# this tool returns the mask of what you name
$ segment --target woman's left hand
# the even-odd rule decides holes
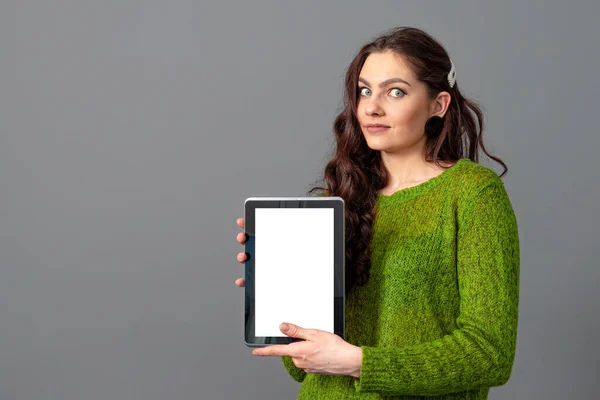
[[[362,349],[347,342],[337,335],[325,331],[314,329],[305,329],[296,325],[283,323],[280,327],[281,331],[288,336],[305,340],[284,345],[276,345],[255,349],[252,354],[262,356],[290,356],[297,367],[303,369],[308,373],[334,375],[345,375],[359,378],[362,360]]]

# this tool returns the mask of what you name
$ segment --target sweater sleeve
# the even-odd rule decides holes
[[[291,357],[287,356],[282,356],[284,357],[281,357],[283,363],[286,369],[289,374],[294,380],[298,382],[302,382],[306,376],[307,375],[306,371],[300,368],[295,366]]]
[[[502,182],[497,176],[478,190],[458,213],[457,248],[457,269],[460,304],[455,330],[449,334],[436,340],[403,347],[374,347],[362,346],[363,356],[360,377],[354,380],[355,389],[359,392],[376,392],[383,395],[399,396],[404,395],[440,395],[486,387],[503,385],[510,377],[516,349],[518,310],[520,255],[516,217]]]

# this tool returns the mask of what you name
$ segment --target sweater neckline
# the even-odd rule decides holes
[[[389,195],[377,194],[377,204],[382,205],[398,204],[399,203],[415,197],[421,194],[446,179],[461,165],[471,161],[469,158],[460,158],[455,164],[444,171],[440,174],[422,183],[409,187],[401,189]]]

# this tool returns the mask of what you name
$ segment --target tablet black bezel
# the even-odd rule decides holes
[[[263,198],[252,197],[245,200],[245,231],[247,238],[245,245],[245,252],[249,256],[245,264],[245,311],[244,328],[245,344],[250,347],[259,347],[280,344],[287,344],[301,340],[288,337],[255,337],[253,324],[254,306],[254,283],[252,271],[254,270],[255,216],[256,208],[333,208],[334,214],[334,300],[334,333],[345,339],[345,241],[344,202],[342,198],[336,196],[328,197],[320,196],[315,197]]]

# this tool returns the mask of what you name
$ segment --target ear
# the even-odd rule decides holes
[[[433,101],[432,116],[439,116],[443,118],[448,109],[451,99],[451,95],[445,91],[441,91]]]

